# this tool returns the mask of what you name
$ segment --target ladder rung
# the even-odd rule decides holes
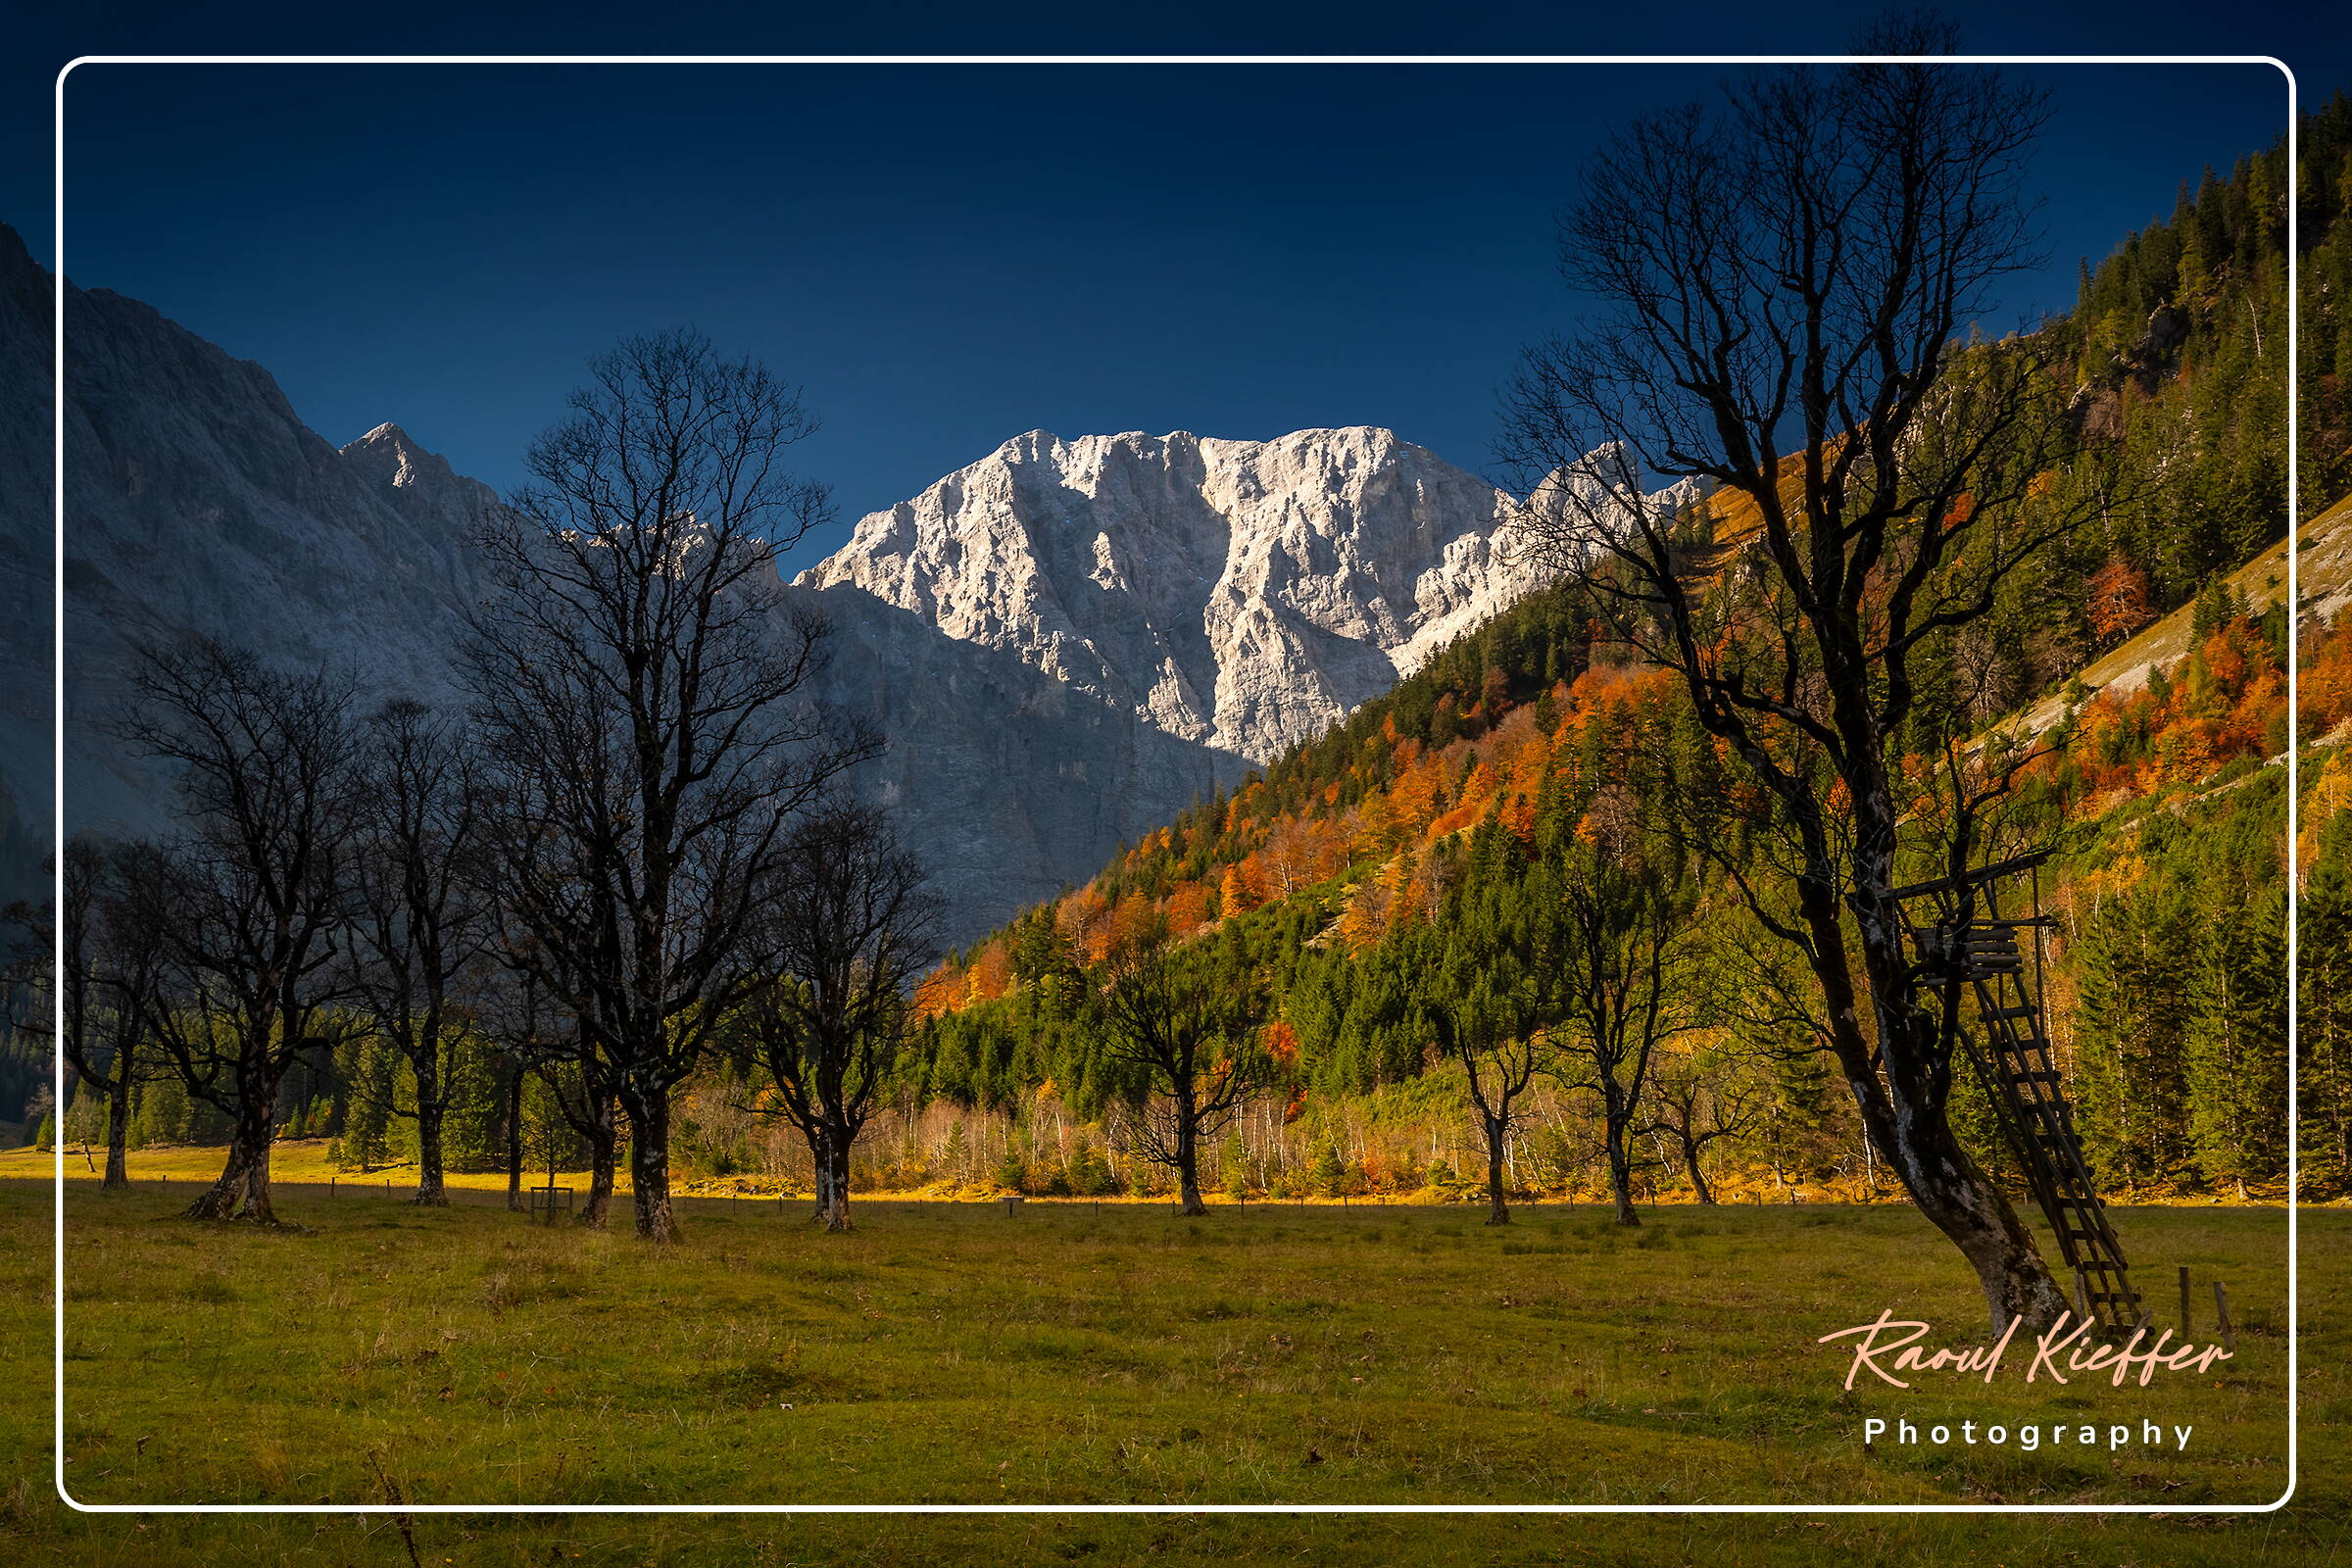
[[[1989,1020],[2007,1020],[2034,1016],[2036,1010],[2035,1006],[2029,1004],[2010,1007],[1997,1007],[1985,1012],[1984,1016]]]

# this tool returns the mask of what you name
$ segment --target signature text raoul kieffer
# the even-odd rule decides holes
[[[1874,1321],[1821,1336],[1817,1344],[1852,1339],[1852,1357],[1843,1384],[1850,1391],[1865,1370],[1897,1389],[1912,1387],[1902,1374],[1948,1373],[1992,1383],[2005,1365],[2024,1367],[2023,1382],[2046,1379],[2063,1385],[2075,1377],[2106,1377],[2118,1388],[2131,1381],[2147,1387],[2159,1372],[2203,1374],[2216,1362],[2232,1358],[2232,1352],[2216,1344],[2200,1347],[2182,1339],[2176,1343],[2174,1330],[2135,1329],[2121,1345],[2098,1337],[2095,1322],[2068,1313],[2031,1342],[2031,1351],[2014,1346],[2020,1324],[2014,1318],[1996,1343],[1928,1348],[1921,1344],[1934,1329],[1929,1322],[1893,1319],[1886,1310]]]

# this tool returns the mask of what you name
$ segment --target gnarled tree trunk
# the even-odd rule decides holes
[[[126,1166],[127,1129],[131,1105],[131,1083],[129,1054],[126,1046],[119,1054],[115,1063],[108,1093],[108,1149],[102,1191],[127,1187]]]
[[[1492,1225],[1508,1224],[1511,1218],[1507,1204],[1505,1168],[1508,1123],[1505,1117],[1482,1114],[1481,1119],[1488,1154],[1488,1189],[1490,1210],[1486,1223]]]
[[[1881,1153],[1898,1173],[1920,1211],[1953,1242],[1979,1275],[1996,1335],[2017,1318],[2030,1333],[2051,1326],[2068,1307],[2031,1234],[1999,1188],[1985,1177],[1952,1133],[1947,1114],[1955,1048],[1941,1039],[1942,1023],[1913,1001],[1908,957],[1892,899],[1855,898],[1856,925],[1883,1049],[1875,1068],[1857,1039],[1838,1053],[1863,1113],[1864,1127]],[[1890,855],[1875,884],[1890,882]]]
[[[853,1228],[850,1212],[851,1151],[854,1138],[845,1127],[824,1126],[809,1140],[816,1172],[816,1205],[813,1222],[828,1232],[847,1232]]]
[[[421,1052],[411,1058],[415,1075],[418,1147],[418,1186],[412,1202],[425,1206],[447,1206],[443,1163],[443,1128],[444,1104],[437,1058],[438,1045],[431,1051]]]
[[[1705,1179],[1701,1167],[1699,1144],[1686,1136],[1679,1139],[1689,1177],[1692,1185],[1697,1203],[1713,1207],[1718,1202],[1711,1188]]]
[[[1199,1112],[1190,1095],[1177,1096],[1176,1159],[1179,1181],[1180,1213],[1185,1216],[1205,1216],[1207,1212],[1199,1178]]]
[[[631,1094],[627,1105],[631,1128],[630,1152],[636,1235],[641,1239],[665,1244],[679,1240],[680,1232],[670,1194],[667,1141],[669,1106],[667,1090]]]
[[[523,1072],[518,1064],[513,1071],[508,1088],[506,1115],[508,1174],[507,1206],[511,1212],[522,1212],[524,1208],[522,1194],[523,1141],[522,1120]]]
[[[240,1092],[227,1158],[221,1176],[184,1211],[185,1217],[217,1221],[233,1219],[268,1225],[276,1224],[271,1199],[269,1160],[275,1130],[276,1076],[248,1066],[240,1071]]]
[[[1631,1195],[1631,1158],[1627,1144],[1627,1131],[1632,1112],[1632,1102],[1611,1075],[1604,1082],[1604,1136],[1616,1225],[1636,1228],[1641,1222]]]
[[[588,1195],[579,1215],[579,1224],[603,1230],[609,1223],[615,1176],[617,1135],[615,1109],[612,1098],[609,1094],[595,1097],[591,1126],[586,1135],[590,1148],[591,1180]]]

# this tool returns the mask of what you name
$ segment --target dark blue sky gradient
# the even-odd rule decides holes
[[[812,560],[852,522],[1034,426],[1067,435],[1128,429],[1264,438],[1300,426],[1378,422],[1475,469],[1487,464],[1495,388],[1528,337],[1572,323],[1577,302],[1555,283],[1550,216],[1598,134],[1633,114],[1710,90],[1724,67],[83,67],[68,82],[68,263],[76,281],[130,293],[276,374],[303,418],[336,442],[391,418],[466,471],[504,487],[516,481],[521,444],[556,415],[584,359],[619,334],[688,321],[803,382],[826,428],[804,449],[806,471],[836,486],[842,524],[800,554]],[[2070,302],[2076,264],[2171,206],[2177,181],[2273,140],[2284,122],[2284,80],[2267,67],[2041,69],[2056,114],[2036,169],[2053,264],[2005,299],[1995,329]],[[67,48],[1201,48],[1198,37],[1004,36],[977,44],[948,24],[883,36],[467,39],[72,40]],[[1972,22],[1969,47],[2287,50],[2283,37],[2064,38],[2022,12],[2003,36]],[[1407,40],[1369,29],[1224,48],[1548,49],[1557,36],[1505,41],[1461,29]],[[1604,35],[1586,48],[1838,47],[1860,7],[1816,37]],[[47,255],[33,185],[11,170],[0,212]]]

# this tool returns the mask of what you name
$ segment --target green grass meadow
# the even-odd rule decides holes
[[[283,1231],[196,1226],[175,1218],[180,1183],[111,1194],[69,1183],[66,1399],[69,1485],[83,1502],[506,1503],[1419,1504],[2113,1503],[2164,1517],[1062,1516],[419,1516],[110,1517],[69,1514],[48,1486],[50,1190],[36,1181],[0,1181],[7,1326],[0,1336],[0,1442],[21,1458],[0,1507],[0,1548],[14,1561],[417,1563],[1414,1562],[1914,1562],[2260,1563],[2345,1560],[2341,1437],[2352,1211],[2307,1210],[2303,1224],[2303,1479],[2298,1500],[2278,1515],[2199,1515],[2214,1504],[2269,1501],[2285,1487],[2284,1214],[2264,1208],[2120,1208],[2116,1223],[2171,1325],[2175,1265],[2230,1283],[2239,1353],[2202,1378],[2161,1373],[2151,1388],[1923,1377],[1912,1390],[1841,1385],[1848,1354],[1814,1338],[1892,1311],[1937,1323],[1936,1345],[1982,1340],[1982,1301],[1949,1250],[1907,1206],[1663,1207],[1622,1233],[1595,1207],[1535,1206],[1495,1229],[1469,1206],[1250,1207],[1188,1222],[1145,1204],[858,1202],[853,1235],[812,1232],[803,1205],[689,1199],[681,1248],[525,1222],[485,1192],[431,1212],[372,1193],[282,1187]],[[1868,1416],[1936,1421],[2194,1425],[2188,1450],[1861,1445]],[[2211,1337],[2211,1295],[2201,1289],[2195,1338]]]

